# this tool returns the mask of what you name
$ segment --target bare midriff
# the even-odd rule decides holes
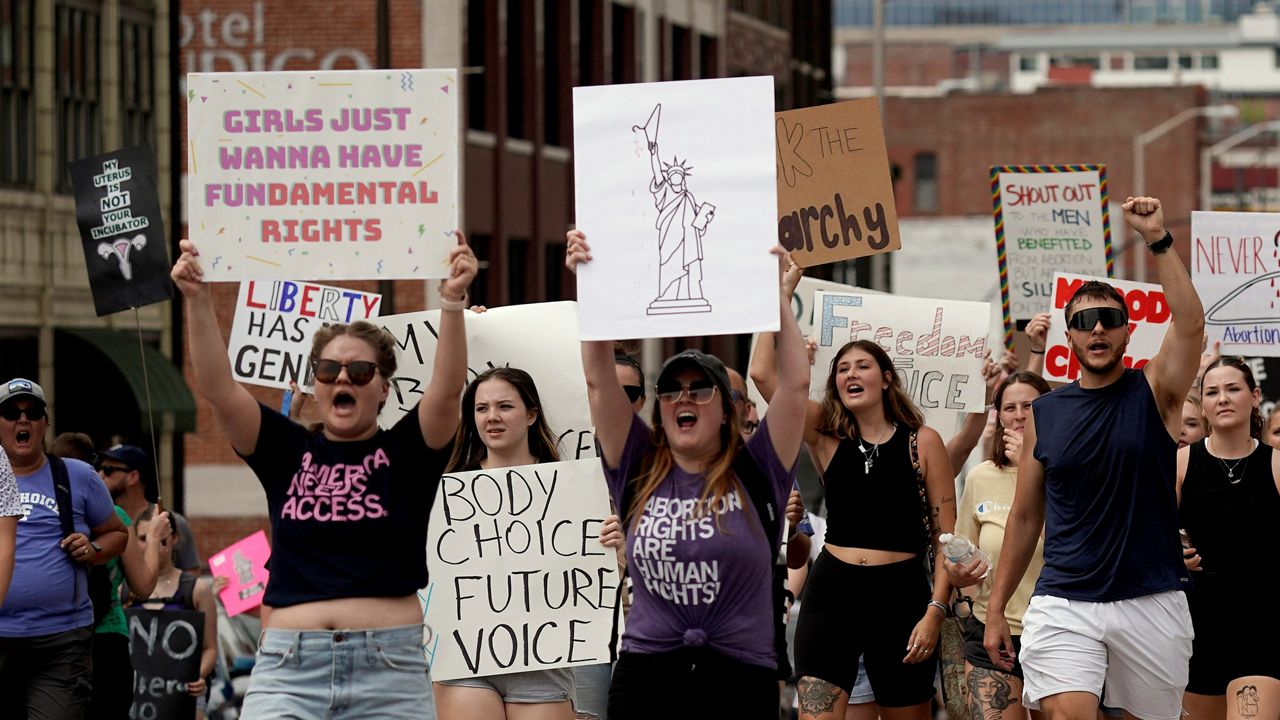
[[[917,557],[916,553],[837,546],[828,544],[824,547],[832,555],[843,562],[853,565],[871,566],[888,564],[905,561]]]
[[[421,606],[416,595],[391,598],[343,598],[311,602],[279,608],[263,608],[264,624],[270,629],[297,630],[348,630],[371,629],[420,624],[423,620]]]

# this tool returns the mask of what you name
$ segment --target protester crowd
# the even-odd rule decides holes
[[[388,429],[377,424],[397,368],[395,338],[371,322],[329,325],[315,335],[309,359],[315,380],[311,424],[260,403],[234,379],[198,248],[185,239],[171,276],[183,296],[195,383],[233,447],[258,477],[266,493],[273,545],[261,640],[241,717],[525,719],[704,717],[776,719],[789,682],[800,719],[926,720],[939,700],[967,719],[1096,718],[1099,712],[1147,719],[1280,718],[1280,621],[1272,610],[1264,558],[1280,508],[1280,411],[1261,417],[1261,394],[1249,364],[1204,347],[1204,308],[1172,244],[1159,200],[1139,196],[1123,203],[1125,221],[1151,251],[1172,320],[1158,353],[1139,370],[1121,363],[1129,338],[1128,305],[1110,284],[1086,281],[1064,307],[1068,342],[1082,369],[1079,381],[1052,390],[1041,375],[1050,316],[1037,316],[1026,329],[1032,359],[1022,371],[1013,355],[986,365],[988,412],[972,414],[947,443],[913,403],[890,356],[875,341],[855,340],[838,349],[816,401],[809,398],[811,357],[790,305],[802,272],[779,247],[778,332],[762,335],[748,373],[769,407],[758,413],[741,375],[708,353],[687,349],[666,360],[650,386],[639,363],[606,340],[581,343],[591,416],[613,511],[599,535],[625,571],[647,561],[637,538],[655,508],[682,508],[664,547],[671,562],[719,564],[719,582],[687,593],[666,591],[632,574],[616,663],[430,682],[417,589],[427,586],[427,521],[442,473],[554,463],[562,455],[533,377],[519,368],[496,368],[467,381],[467,294],[479,262],[460,232],[439,290],[439,337],[431,375],[416,407]],[[0,392],[0,718],[127,718],[133,690],[124,606],[204,612],[199,676],[187,679],[186,692],[204,699],[216,664],[216,588],[202,572],[188,522],[160,504],[153,461],[143,449],[123,444],[98,452],[88,437],[64,433],[48,446],[49,408],[41,385],[19,377]],[[289,501],[292,482],[332,482],[339,468],[363,467],[359,481],[333,490],[333,514],[303,513]],[[802,455],[822,477],[825,512],[805,511],[795,482]],[[574,272],[594,260],[587,233],[568,232],[565,265]],[[976,446],[983,460],[968,470],[958,499],[955,478]]]

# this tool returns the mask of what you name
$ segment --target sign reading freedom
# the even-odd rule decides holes
[[[250,279],[360,279],[447,277],[446,260],[458,225],[457,106],[455,70],[380,70],[350,71],[188,74],[189,234],[206,259],[203,265],[206,281]]]
[[[442,477],[428,525],[428,566],[432,584],[425,593],[425,619],[436,635],[427,647],[433,681],[607,662],[619,581],[616,552],[601,545],[598,532],[610,508],[601,462],[588,459],[470,472],[448,473]]]

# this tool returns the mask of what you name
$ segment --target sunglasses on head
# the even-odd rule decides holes
[[[634,403],[641,399],[644,395],[644,390],[642,386],[636,385],[623,385],[622,387],[631,403]]]
[[[691,402],[700,405],[709,403],[714,398],[717,388],[713,385],[696,383],[692,385],[683,386],[676,388],[657,388],[657,396],[660,401],[667,404],[674,404],[687,394]]]
[[[21,408],[14,406],[9,406],[0,409],[0,415],[6,420],[13,422],[18,421],[24,414],[28,420],[32,422],[36,422],[47,418],[46,408],[37,406],[33,407]]]
[[[1123,310],[1113,307],[1094,307],[1080,310],[1073,314],[1068,322],[1068,327],[1076,330],[1091,331],[1100,321],[1104,329],[1113,329],[1125,326],[1128,322],[1126,315]]]
[[[377,364],[369,361],[355,361],[348,363],[341,363],[335,360],[319,359],[312,362],[313,375],[317,381],[326,384],[335,382],[343,369],[346,368],[348,377],[351,383],[358,386],[366,385],[372,380],[378,370]]]

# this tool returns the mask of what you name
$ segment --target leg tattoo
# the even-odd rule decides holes
[[[801,714],[815,716],[833,711],[837,699],[842,691],[837,686],[820,679],[809,677],[801,677],[797,685],[797,692]]]
[[[998,720],[1003,716],[1003,711],[1011,705],[1011,685],[1003,673],[984,668],[974,667],[966,679],[970,700],[970,713],[972,720]]]

